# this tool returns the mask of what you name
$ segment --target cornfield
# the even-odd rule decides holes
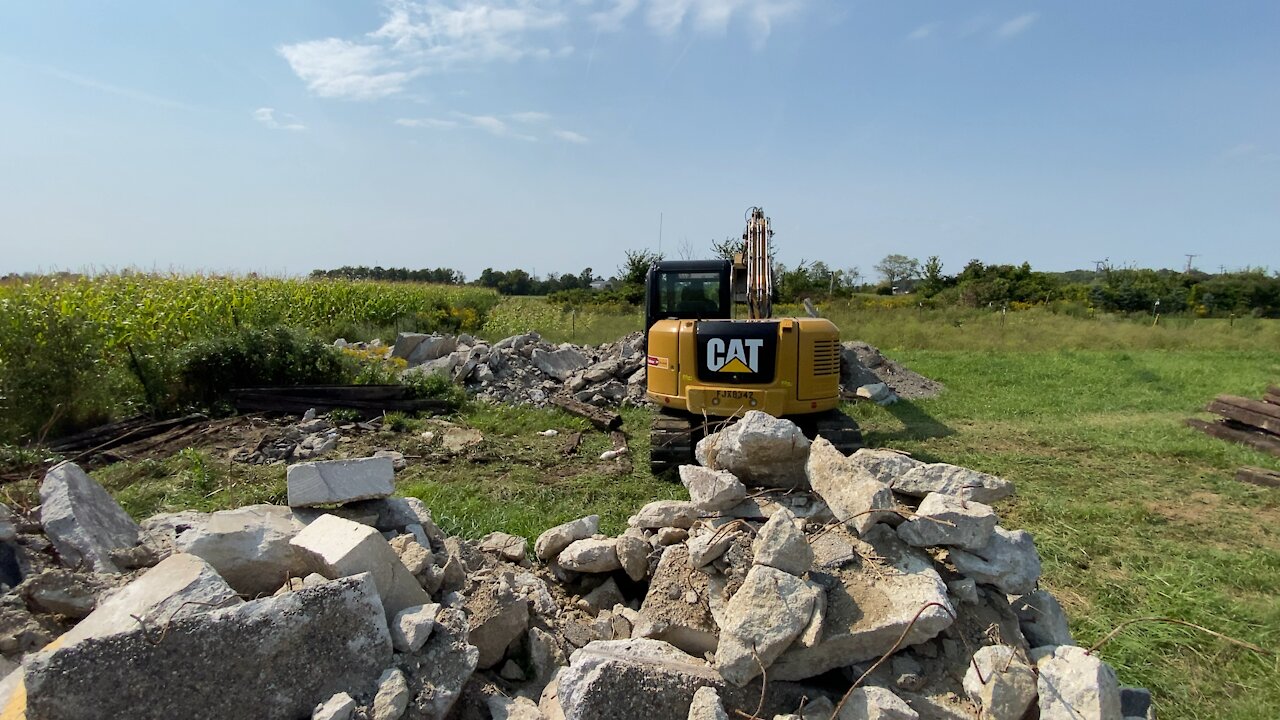
[[[474,331],[480,329],[500,297],[488,289],[417,284],[295,279],[249,276],[156,275],[126,273],[87,277],[42,277],[0,285],[0,440],[33,435],[57,414],[83,425],[87,414],[107,414],[110,406],[138,401],[140,387],[129,370],[190,341],[213,337],[243,328],[297,327],[328,336],[390,334],[398,330]]]

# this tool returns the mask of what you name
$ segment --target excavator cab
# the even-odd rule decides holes
[[[658,321],[664,319],[692,319],[696,320],[729,319],[733,317],[733,299],[731,291],[731,263],[725,259],[704,261],[660,261],[650,267],[646,281],[646,333]]]

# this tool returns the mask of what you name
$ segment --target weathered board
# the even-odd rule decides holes
[[[1237,470],[1236,479],[1239,481],[1261,486],[1268,487],[1280,488],[1280,472],[1273,471],[1262,468],[1252,467],[1243,467]]]
[[[1280,436],[1280,405],[1272,405],[1267,403],[1234,396],[1220,396],[1207,406],[1208,411],[1229,419],[1275,434]]]
[[[1235,442],[1253,447],[1264,452],[1280,456],[1280,438],[1270,434],[1237,424],[1232,421],[1208,422],[1193,418],[1185,421],[1188,426],[1214,437]]]

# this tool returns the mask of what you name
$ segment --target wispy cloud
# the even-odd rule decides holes
[[[108,83],[48,66],[40,66],[39,70],[52,77],[83,87],[104,93],[155,106],[173,109],[192,110],[192,106],[182,102],[173,100],[135,89]]]
[[[526,111],[514,113],[510,116],[511,119],[524,124],[534,124],[543,123],[551,119],[551,115],[544,112]]]
[[[458,112],[454,114],[473,127],[487,132],[492,135],[499,137],[506,137],[530,141],[537,141],[536,137],[527,134],[512,131],[509,125],[498,117],[491,115],[474,115]]]
[[[565,39],[572,26],[586,23],[600,32],[622,31],[634,16],[642,16],[650,31],[669,36],[688,26],[700,32],[724,33],[733,21],[741,22],[755,46],[763,45],[776,23],[795,14],[811,0],[383,0],[385,18],[379,27],[353,38],[328,37],[281,45],[276,49],[313,94],[322,97],[355,100],[374,100],[402,93],[411,81],[420,76],[489,63],[564,58],[576,52]]]
[[[1268,162],[1280,161],[1280,153],[1269,152],[1264,148],[1252,142],[1242,142],[1225,150],[1218,155],[1221,160],[1246,160]]]
[[[263,107],[255,110],[252,114],[255,119],[267,128],[279,130],[296,131],[307,130],[306,126],[298,122],[295,116],[285,113],[279,113],[278,118],[275,108]]]
[[[917,27],[912,32],[908,34],[907,38],[913,40],[923,40],[933,35],[939,27],[939,23],[928,23]]]
[[[336,38],[328,38],[279,47],[280,53],[312,92],[321,97],[360,100],[376,99],[400,92],[411,78],[420,71],[404,69],[403,62],[378,45],[360,44]]]
[[[395,124],[400,126],[414,128],[451,129],[458,127],[459,123],[457,121],[434,118],[399,118],[394,121]]]
[[[997,28],[996,35],[1001,38],[1012,38],[1021,34],[1029,28],[1038,20],[1039,13],[1032,12],[1021,15],[1011,19],[1003,23]]]
[[[575,144],[586,144],[590,142],[589,138],[581,134],[567,130],[554,130],[553,136],[563,141]]]

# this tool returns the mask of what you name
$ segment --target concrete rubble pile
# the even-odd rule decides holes
[[[472,395],[501,403],[546,406],[554,395],[569,395],[580,401],[601,407],[646,403],[644,338],[640,332],[632,333],[614,342],[598,346],[584,346],[565,343],[554,345],[542,339],[536,332],[513,336],[491,344],[468,335],[400,333],[393,347],[336,340],[339,347],[355,347],[405,361],[407,374],[441,373],[464,385]],[[842,345],[842,383],[847,393],[887,405],[902,397],[913,399],[937,395],[943,386],[883,357],[877,348],[852,340]],[[300,445],[288,443],[297,438],[282,438],[276,455]],[[310,440],[307,448],[324,445],[324,436]]]
[[[185,512],[155,516],[137,526],[94,481],[72,464],[59,465],[43,481],[38,520],[9,515],[0,533],[20,581],[0,602],[0,648],[12,670],[3,683],[0,716],[53,720],[94,717],[550,720],[765,718],[784,720],[879,718],[1154,718],[1147,691],[1120,686],[1113,668],[1074,643],[1061,606],[1038,584],[1040,562],[1029,534],[1001,527],[994,504],[1014,493],[1011,484],[992,475],[883,450],[862,450],[846,458],[822,438],[810,443],[783,421],[751,412],[740,423],[701,441],[701,465],[679,468],[690,501],[658,500],[638,508],[621,534],[605,535],[595,515],[548,528],[530,545],[521,537],[495,532],[475,542],[445,535],[420,500],[394,497],[394,470],[389,459],[299,463],[288,468],[289,506],[258,505],[211,513]],[[769,469],[767,486],[720,465],[721,458]],[[780,455],[779,436],[794,440]]]

